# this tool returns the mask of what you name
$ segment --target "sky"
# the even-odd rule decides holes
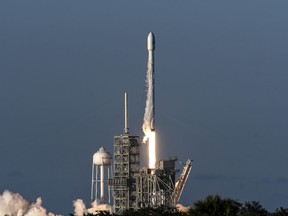
[[[193,168],[180,201],[184,205],[192,205],[195,201],[214,194],[243,201],[259,201],[267,209],[273,211],[280,206],[288,208],[288,180],[287,165],[288,139],[287,92],[288,68],[287,59],[288,53],[287,0],[270,1],[266,0],[221,1],[120,1],[31,0],[27,1],[0,1],[0,187],[0,193],[7,189],[20,194],[31,202],[41,195],[45,207],[48,211],[66,215],[73,212],[72,200],[83,199],[88,206],[90,199],[92,156],[102,145],[113,154],[113,137],[124,132],[124,91],[129,93],[129,126],[131,134],[143,137],[142,126],[145,104],[145,80],[147,65],[147,53],[146,40],[149,32],[154,32],[156,39],[155,59],[157,159],[165,159],[171,156],[178,156],[177,166],[181,169],[180,161],[184,162],[189,158],[193,160]]]

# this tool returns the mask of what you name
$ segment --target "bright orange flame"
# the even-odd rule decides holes
[[[146,131],[145,133],[144,142],[148,142],[148,152],[149,162],[148,164],[149,168],[155,168],[156,158],[156,140],[155,131]]]

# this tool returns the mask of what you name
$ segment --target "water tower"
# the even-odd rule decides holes
[[[108,187],[108,181],[111,177],[112,167],[112,157],[110,153],[106,151],[104,147],[102,147],[93,155],[92,172],[92,179],[91,196],[91,200],[92,202],[96,200],[97,203],[102,204],[110,204],[111,200],[111,193],[109,188]],[[108,195],[108,201],[106,197]]]

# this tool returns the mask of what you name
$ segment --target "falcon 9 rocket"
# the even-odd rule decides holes
[[[154,35],[151,31],[148,35],[147,39],[148,59],[147,67],[146,82],[146,88],[147,94],[145,112],[144,116],[144,120],[142,128],[145,135],[143,142],[149,144],[148,149],[149,164],[149,168],[154,168],[155,166],[156,159],[155,130],[155,101],[154,92],[155,94],[154,85],[154,59],[155,41],[155,37]]]

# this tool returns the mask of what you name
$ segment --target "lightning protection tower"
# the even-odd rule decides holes
[[[139,172],[140,166],[140,147],[139,136],[133,136],[129,134],[128,121],[128,97],[126,92],[125,94],[125,119],[124,134],[114,136],[114,175],[109,184],[113,189],[113,201],[114,213],[118,214],[122,214],[124,210],[130,209],[134,209],[136,206],[136,182],[135,175]]]

